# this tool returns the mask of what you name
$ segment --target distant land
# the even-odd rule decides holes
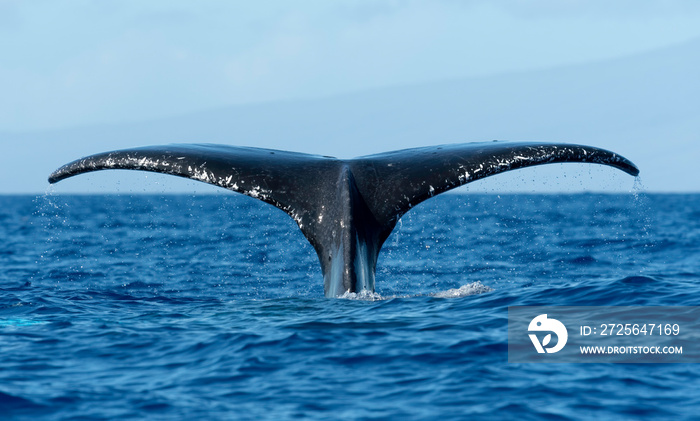
[[[640,166],[642,183],[646,190],[657,192],[700,192],[700,178],[694,173],[700,156],[700,38],[675,46],[614,60],[521,73],[442,81],[410,86],[396,86],[315,99],[233,106],[155,120],[23,133],[0,133],[4,150],[0,159],[0,193],[42,193],[47,190],[46,176],[58,166],[88,154],[127,147],[172,143],[216,143],[290,150],[348,158],[391,150],[429,145],[499,139],[519,141],[535,140],[587,144],[612,150],[625,156]],[[479,181],[473,187],[496,191],[569,191],[614,191],[629,191],[633,183],[631,177],[606,169],[591,169],[586,165],[562,164],[555,168],[529,169],[494,177],[494,185]],[[64,181],[53,189],[57,192],[117,191],[121,192],[210,191],[194,182],[149,174],[112,171]]]

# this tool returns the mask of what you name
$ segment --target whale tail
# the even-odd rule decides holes
[[[72,162],[60,168],[50,175],[49,182],[54,183],[77,174],[108,169],[124,169],[150,171],[180,176],[215,185],[256,198],[279,208],[293,218],[316,251],[323,271],[325,295],[331,297],[347,292],[374,291],[376,263],[379,251],[401,216],[419,203],[438,194],[482,178],[515,169],[551,163],[580,162],[608,165],[635,176],[640,172],[632,162],[612,152],[597,148],[579,145],[535,143],[486,142],[436,146],[408,149],[345,160],[330,157],[258,148],[200,144],[167,145],[137,148],[96,154]]]

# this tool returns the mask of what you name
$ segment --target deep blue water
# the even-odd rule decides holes
[[[382,300],[325,299],[317,256],[289,216],[270,206],[238,194],[199,196],[176,195],[0,196],[0,419],[8,419],[382,419],[647,419],[696,418],[700,412],[700,364],[512,364],[507,362],[507,306],[520,305],[700,305],[700,195],[443,195],[425,202],[407,214],[385,245],[378,264],[377,291]]]

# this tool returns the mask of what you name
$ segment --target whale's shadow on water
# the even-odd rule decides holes
[[[607,165],[636,176],[639,171],[630,161],[612,152],[593,147],[567,144],[488,142],[436,146],[396,151],[346,160],[277,150],[216,145],[174,145],[146,147],[103,153],[77,160],[60,168],[48,177],[51,184],[81,173],[110,169],[125,169],[151,171],[190,178],[241,193],[275,206],[291,216],[316,251],[323,272],[325,296],[355,299],[380,299],[374,292],[377,261],[381,248],[402,216],[416,205],[436,195],[489,176],[516,169],[552,163],[579,162]],[[461,296],[487,292],[484,285],[469,284],[454,290],[445,291],[438,297]]]

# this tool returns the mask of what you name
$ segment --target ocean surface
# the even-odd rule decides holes
[[[507,307],[521,305],[634,306],[700,305],[700,195],[612,194],[443,194],[416,207],[403,218],[379,255],[375,296],[324,299],[322,274],[315,253],[289,216],[253,198],[225,193],[209,195],[82,195],[0,196],[0,420],[344,419],[550,419],[697,419],[700,415],[700,364],[515,364],[507,362]]]

